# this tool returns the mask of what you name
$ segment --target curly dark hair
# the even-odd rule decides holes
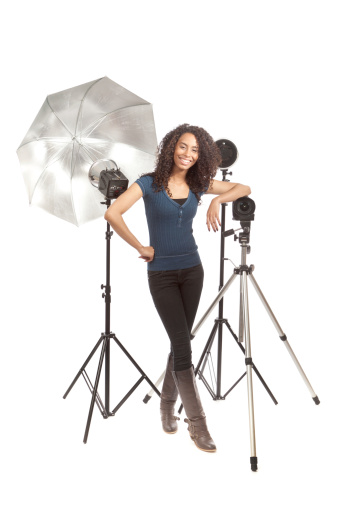
[[[186,180],[191,190],[195,195],[200,203],[199,192],[206,191],[211,185],[211,180],[216,175],[217,169],[220,165],[222,161],[220,151],[213,139],[203,128],[185,123],[180,125],[166,134],[158,146],[156,166],[154,171],[143,175],[153,175],[153,186],[155,193],[165,189],[170,197],[172,196],[168,186],[168,182],[173,168],[175,147],[180,137],[186,133],[190,133],[194,135],[198,144],[198,159],[194,165],[189,169],[186,176]]]

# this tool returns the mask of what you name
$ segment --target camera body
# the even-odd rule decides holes
[[[254,217],[255,207],[256,209],[255,203],[251,198],[247,197],[241,197],[233,202],[232,206],[233,220],[242,221],[253,221]]]

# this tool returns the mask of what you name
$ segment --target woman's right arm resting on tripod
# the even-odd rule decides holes
[[[137,183],[133,183],[123,194],[119,196],[107,210],[104,217],[109,223],[115,232],[124,240],[138,251],[140,255],[140,258],[145,260],[145,262],[149,262],[153,260],[154,254],[154,250],[152,246],[144,247],[130,231],[122,217],[123,214],[129,209],[143,196],[141,188]]]

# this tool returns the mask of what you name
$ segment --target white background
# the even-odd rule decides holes
[[[31,2],[14,1],[2,11],[2,81],[1,288],[1,365],[2,403],[1,453],[5,468],[1,490],[6,504],[31,503],[39,504],[146,503],[228,503],[241,504],[338,503],[335,481],[338,472],[337,275],[338,89],[338,24],[334,1],[178,1],[161,1]],[[170,437],[161,431],[158,398],[154,397],[146,406],[142,401],[149,388],[145,381],[112,419],[103,420],[95,408],[87,446],[82,443],[90,397],[82,377],[65,401],[63,394],[104,329],[104,306],[99,285],[105,282],[105,222],[97,220],[79,229],[29,205],[15,152],[47,95],[106,75],[153,104],[158,140],[183,121],[202,126],[215,138],[231,139],[240,152],[230,180],[250,184],[257,209],[252,229],[250,263],[256,264],[255,276],[322,403],[316,406],[250,284],[249,289],[253,360],[280,403],[275,406],[255,376],[254,393],[259,472],[251,473],[246,384],[244,379],[225,401],[213,402],[203,384],[199,384],[210,430],[219,450],[214,454],[201,453],[189,439],[182,417],[178,434]],[[144,263],[114,234],[112,242],[112,329],[153,381],[164,368],[169,345],[149,296]],[[204,220],[210,199],[205,196],[193,227],[207,278],[197,318],[202,315],[218,291],[220,234],[208,233]],[[116,345],[112,344],[112,409],[139,377]],[[223,393],[244,371],[243,355],[225,331],[223,361]],[[142,242],[148,242],[142,200],[126,216],[127,223]],[[237,332],[238,287],[235,282],[225,298],[225,315]],[[214,322],[212,315],[193,342],[193,355],[196,363]],[[229,237],[226,255],[239,264],[241,248]],[[233,266],[227,261],[225,279],[231,275]],[[234,226],[227,206],[227,229]],[[88,371],[93,376],[99,354]]]

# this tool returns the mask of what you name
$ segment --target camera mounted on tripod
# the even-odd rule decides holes
[[[241,197],[233,202],[232,206],[233,220],[243,221],[246,222],[254,220],[254,213],[256,208],[255,203],[251,198],[247,197]]]
[[[223,236],[226,237],[234,234],[234,241],[239,240],[240,245],[245,245],[249,244],[251,223],[254,219],[254,213],[256,208],[255,203],[251,198],[247,197],[242,197],[232,202],[232,208],[233,220],[240,221],[241,228],[235,229],[237,230],[231,229],[223,232]],[[239,237],[234,233],[239,230],[243,231],[239,233]],[[248,253],[250,251],[248,245]]]

